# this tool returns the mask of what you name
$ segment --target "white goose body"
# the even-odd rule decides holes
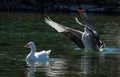
[[[35,42],[29,42],[29,43],[24,46],[24,47],[29,48],[31,48],[31,50],[29,54],[27,55],[26,60],[27,63],[36,61],[40,62],[44,62],[48,61],[50,52],[52,51],[50,50],[46,51],[44,50],[40,52],[36,52],[36,47],[34,43]]]

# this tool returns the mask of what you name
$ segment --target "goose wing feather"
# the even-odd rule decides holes
[[[84,47],[82,40],[81,40],[83,32],[78,30],[67,27],[57,23],[53,21],[49,18],[45,18],[45,20],[44,20],[48,25],[52,27],[60,33],[62,34],[66,37],[71,40],[75,43],[78,44],[76,45],[83,49]]]

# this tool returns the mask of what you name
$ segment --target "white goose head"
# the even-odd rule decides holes
[[[35,48],[35,43],[33,42],[29,42],[23,47],[28,48],[32,48],[30,49]]]

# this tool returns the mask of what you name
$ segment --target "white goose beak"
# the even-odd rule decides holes
[[[29,48],[29,45],[27,44],[23,47],[28,48]]]

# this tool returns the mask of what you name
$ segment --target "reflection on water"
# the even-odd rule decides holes
[[[26,65],[26,63],[25,61],[12,58],[15,60],[7,60],[6,57],[8,56],[1,54],[0,58],[3,63],[0,63],[0,76],[3,77],[36,77],[104,77],[119,77],[120,75],[120,54],[117,52],[120,52],[120,51],[116,51],[116,48],[111,49],[109,48],[106,49],[106,51],[100,52],[99,54],[91,54],[85,53],[83,54],[67,55],[66,56],[66,57],[55,58],[54,57],[50,58],[50,60],[44,64],[40,64],[35,62],[31,62],[30,66],[24,67],[22,67]],[[107,51],[107,50],[113,50],[115,51]],[[76,53],[79,51],[73,51]],[[68,58],[67,56],[71,56],[69,57]],[[115,52],[117,53],[112,53]],[[23,64],[24,62],[25,64]]]
[[[52,61],[51,64],[50,69],[52,69],[47,72],[47,76],[51,76],[58,77],[65,74],[66,72],[65,68],[66,69],[65,63],[66,64],[65,60],[63,59],[56,59],[58,58],[54,59],[53,63]]]
[[[45,71],[49,68],[49,62],[47,61],[43,62],[33,61],[26,61],[26,62],[28,65],[28,67],[26,71],[27,77],[35,77],[35,72],[40,71],[38,72]]]
[[[45,63],[46,64],[42,64],[42,66],[40,62],[40,64],[33,62],[31,62],[31,66],[28,67],[26,71],[27,73],[27,77],[35,77],[35,72],[42,72],[46,73],[46,76],[51,76],[58,77],[60,75],[66,73],[61,70],[64,69],[64,65],[62,64],[64,64],[64,60],[62,59],[58,59],[52,58],[54,59],[50,59],[50,61]]]
[[[52,58],[50,59],[48,64],[46,65],[38,66],[37,64],[33,63],[33,65],[31,64],[32,66],[27,68],[27,77],[40,77],[38,76],[47,77],[103,77],[101,76],[110,77],[119,77],[120,75],[120,54],[107,54],[103,52],[102,51],[102,55],[101,53],[97,54],[84,54],[79,56],[79,58],[75,58],[75,56],[71,58],[65,58],[67,59],[63,58],[65,59],[61,58],[63,59],[57,58]]]
[[[25,73],[27,73],[27,77],[35,77],[35,63],[34,62],[30,62],[30,66],[31,67],[27,68],[27,72]]]

